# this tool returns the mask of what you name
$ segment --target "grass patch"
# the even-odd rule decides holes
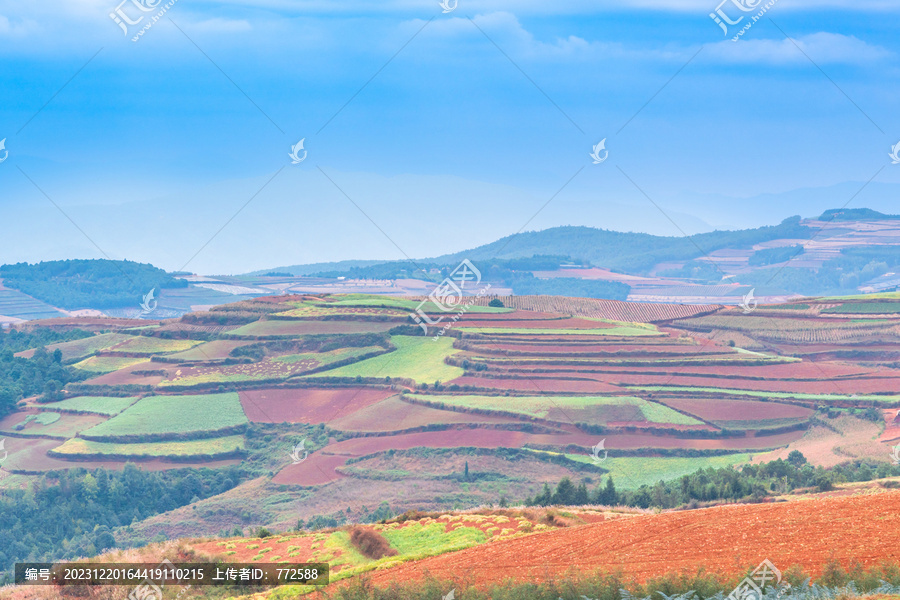
[[[678,412],[666,406],[634,397],[608,397],[588,396],[584,397],[562,396],[536,396],[532,397],[510,396],[481,396],[477,395],[455,396],[434,396],[413,394],[408,397],[435,403],[442,403],[447,406],[474,409],[501,411],[545,419],[549,417],[556,411],[582,411],[600,407],[632,406],[637,407],[647,422],[683,425],[702,425],[702,421]],[[613,418],[609,420],[623,420]]]
[[[786,392],[774,392],[719,388],[697,387],[667,386],[640,386],[626,385],[625,388],[644,391],[680,391],[700,393],[714,393],[734,395],[742,395],[766,398],[792,398],[804,400],[866,401],[887,402],[900,402],[900,395],[858,395],[810,394]]]
[[[62,353],[64,362],[83,358],[127,340],[131,339],[131,336],[118,333],[106,333],[77,340],[55,344],[48,345],[47,350],[51,353],[58,348]],[[19,354],[29,356],[33,355],[33,350],[29,350]]]
[[[14,429],[18,430],[24,428],[29,423],[33,421],[44,426],[52,424],[58,421],[61,417],[60,413],[52,412],[42,412],[28,415],[23,421],[15,425]]]
[[[900,302],[866,302],[864,303],[845,303],[835,307],[822,309],[820,313],[845,314],[893,314],[900,313]]]
[[[203,341],[193,340],[185,340],[167,339],[143,336],[132,336],[130,339],[112,349],[113,352],[122,352],[144,354],[158,354],[185,351],[196,346],[204,343]]]
[[[81,396],[60,401],[47,405],[58,410],[89,413],[111,416],[119,414],[139,399],[135,397],[110,397],[88,396]]]
[[[700,457],[617,457],[611,456],[599,465],[608,471],[618,489],[636,489],[643,485],[651,486],[660,481],[668,481],[694,473],[700,469],[711,468],[726,468],[747,463],[753,458],[749,452],[731,455]],[[596,464],[588,454],[566,454],[565,456],[573,460],[590,464]]]
[[[63,455],[94,456],[102,457],[110,455],[136,457],[181,457],[218,455],[244,449],[244,436],[235,435],[218,438],[195,440],[145,443],[110,443],[74,438],[67,441],[60,446],[52,450],[52,454]]]
[[[73,365],[76,368],[85,371],[101,374],[108,373],[133,366],[141,363],[146,362],[147,358],[137,357],[116,357],[106,356],[102,357],[96,356],[92,356]]]
[[[286,355],[273,358],[272,361],[290,364],[307,361],[313,361],[317,362],[319,366],[325,366],[343,360],[354,358],[375,352],[386,350],[380,346],[365,346],[367,347],[350,348],[346,348],[325,352],[314,352]]]
[[[117,416],[86,431],[83,435],[93,437],[138,436],[160,434],[186,434],[196,432],[209,432],[243,425],[248,422],[236,392],[218,394],[179,396],[157,396],[144,398]]]
[[[452,346],[454,339],[441,337],[435,340],[429,337],[392,336],[391,340],[397,350],[389,353],[324,372],[311,375],[308,377],[348,377],[383,378],[387,376],[412,379],[419,383],[431,383],[435,381],[448,381],[464,374],[464,369],[443,363],[445,358],[457,352]]]
[[[467,548],[485,542],[488,536],[478,528],[465,526],[456,528],[449,533],[445,531],[447,525],[442,522],[423,523],[415,522],[396,528],[386,528],[380,532],[405,559],[413,559]]]

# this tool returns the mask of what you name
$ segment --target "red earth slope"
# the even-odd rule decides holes
[[[519,581],[545,580],[574,569],[588,574],[596,570],[618,571],[639,581],[683,570],[694,573],[701,567],[712,573],[741,575],[767,558],[782,570],[797,564],[816,576],[832,556],[846,567],[855,560],[868,567],[883,561],[900,561],[900,530],[894,522],[900,512],[900,491],[840,497],[825,497],[767,504],[735,505],[617,519],[550,531],[480,546],[401,565],[371,574],[374,585],[420,580],[429,573],[437,578],[469,578],[478,587],[513,579]]]

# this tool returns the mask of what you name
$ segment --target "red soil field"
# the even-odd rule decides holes
[[[438,409],[406,402],[397,397],[392,397],[360,409],[352,414],[329,421],[329,427],[343,431],[366,432],[382,432],[406,430],[438,423],[445,424],[497,424],[522,423],[522,421],[507,417],[471,414]]]
[[[547,356],[557,354],[596,354],[600,355],[622,353],[638,356],[643,355],[657,355],[736,354],[732,349],[719,347],[712,345],[704,347],[678,343],[662,344],[522,344],[503,342],[488,344],[477,340],[469,342],[474,351],[484,351],[488,353],[518,352],[532,354],[539,356]]]
[[[619,393],[626,391],[619,387],[596,380],[588,379],[566,379],[531,377],[515,378],[493,378],[469,376],[463,376],[447,382],[448,385],[456,384],[460,386],[472,386],[485,389],[517,391],[533,393],[545,392],[550,393],[581,393],[596,394]]]
[[[459,321],[454,324],[454,328],[516,328],[545,329],[549,330],[556,329],[603,329],[615,327],[616,325],[609,323],[578,318],[571,318],[567,319],[541,320],[528,321],[524,320],[505,320],[497,319],[473,321],[468,319]]]
[[[688,305],[678,304],[632,303],[610,300],[562,297],[556,296],[506,296],[500,298],[505,306],[518,309],[547,311],[596,318],[605,318],[623,321],[647,322],[683,318],[720,309],[720,305]],[[487,305],[490,300],[487,296],[473,299],[477,305]]]
[[[488,586],[512,579],[521,582],[548,580],[574,568],[587,574],[595,570],[618,571],[641,582],[657,576],[683,571],[693,574],[699,569],[722,575],[740,576],[767,558],[783,572],[794,564],[817,576],[832,557],[847,568],[854,560],[869,568],[881,561],[900,561],[900,528],[892,526],[886,517],[900,513],[900,492],[891,492],[780,503],[727,506],[612,519],[603,522],[565,528],[482,545],[373,572],[370,580],[378,587],[394,582],[416,582],[429,575],[450,579],[470,577],[475,586]]]
[[[465,313],[465,321],[475,321],[482,322],[498,320],[510,321],[514,321],[522,320],[531,321],[554,320],[568,317],[568,315],[558,313],[548,312],[517,310],[511,312],[499,313]]]
[[[334,469],[345,464],[349,456],[325,454],[320,451],[309,455],[302,463],[288,465],[273,477],[272,482],[278,484],[294,484],[307,486],[320,485],[345,477]]]
[[[356,411],[381,401],[398,393],[397,391],[358,387],[335,389],[298,389],[282,388],[239,391],[240,400],[245,413],[252,422],[280,423],[285,422],[318,424],[349,415]]]
[[[348,459],[388,450],[403,450],[416,447],[441,448],[467,447],[488,448],[521,448],[527,444],[533,447],[549,446],[560,448],[575,446],[583,448],[587,456],[591,447],[602,438],[606,438],[606,447],[612,455],[616,450],[631,450],[641,448],[689,448],[706,450],[717,449],[741,450],[746,449],[767,449],[786,445],[800,438],[802,431],[766,436],[714,439],[686,439],[648,434],[606,434],[599,436],[581,433],[531,434],[523,432],[491,429],[455,429],[442,431],[413,433],[391,436],[378,436],[354,438],[331,444],[297,465],[290,465],[279,472],[273,480],[277,483],[304,485],[317,485],[338,479],[343,476],[333,470]]]
[[[900,378],[864,379],[847,379],[816,381],[756,380],[729,379],[684,375],[677,375],[679,369],[675,368],[672,375],[662,375],[605,373],[594,375],[585,372],[582,376],[593,376],[607,384],[650,386],[664,385],[726,388],[756,391],[784,392],[791,393],[845,395],[882,393],[895,395],[900,388]]]
[[[677,410],[691,414],[705,420],[718,421],[729,421],[779,419],[806,419],[814,414],[814,410],[804,407],[787,404],[749,400],[704,399],[686,398],[653,398],[661,403]]]
[[[878,441],[883,442],[891,442],[895,443],[900,440],[900,409],[890,409],[883,411],[885,416],[885,429]]]
[[[674,374],[686,376],[698,375],[726,379],[754,378],[772,380],[825,381],[831,380],[842,381],[853,381],[883,378],[896,379],[900,374],[894,370],[879,370],[832,363],[789,363],[760,366],[744,365],[737,360],[725,365],[691,366],[682,364],[662,363],[651,366],[641,366],[596,364],[542,365],[541,361],[503,362],[490,363],[494,366],[501,368],[508,364],[513,372],[529,372],[536,368],[552,369],[554,373],[574,375],[584,372],[588,369],[591,374],[601,373],[647,375],[665,375]]]
[[[32,420],[21,430],[15,430],[14,426],[22,422],[31,414],[37,414],[41,412],[55,412],[53,403],[37,405],[11,414],[0,420],[0,431],[12,432],[23,436],[52,437],[66,439],[107,420],[110,417],[92,414],[75,414],[62,412],[58,420],[48,425],[43,425]]]

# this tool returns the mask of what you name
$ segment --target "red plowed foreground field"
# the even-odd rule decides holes
[[[375,585],[420,581],[428,574],[447,579],[470,577],[476,586],[496,584],[512,579],[520,582],[550,579],[574,568],[586,574],[596,570],[619,571],[639,581],[672,572],[685,571],[695,573],[700,568],[713,573],[739,576],[768,558],[781,570],[797,564],[814,576],[820,574],[824,565],[833,557],[846,567],[855,560],[870,568],[882,561],[900,561],[900,529],[892,522],[900,512],[900,491],[769,504],[741,505],[612,519],[603,522],[555,530],[510,540],[487,544],[374,572],[371,577]]]

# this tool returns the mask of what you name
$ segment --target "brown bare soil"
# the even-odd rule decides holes
[[[381,389],[354,387],[356,388],[326,389],[305,388],[301,389],[282,388],[276,389],[245,390],[239,392],[241,403],[248,418],[255,422],[280,423],[284,422],[317,424],[326,423],[345,416],[395,395],[395,391]]]
[[[890,450],[887,445],[877,442],[880,431],[879,424],[845,416],[825,421],[830,425],[839,431],[838,432],[819,426],[810,428],[800,438],[784,448],[768,453],[755,456],[752,462],[757,463],[786,458],[791,451],[798,450],[814,465],[828,467],[857,458],[862,458],[878,461],[886,461],[890,459]]]
[[[403,401],[398,397],[391,397],[358,410],[352,414],[328,421],[330,428],[343,431],[366,432],[378,432],[399,431],[438,424],[522,424],[521,420],[507,417],[470,414],[433,408]]]
[[[654,400],[680,411],[685,412],[705,420],[718,421],[736,421],[778,419],[806,419],[814,414],[814,410],[809,408],[787,404],[749,400],[710,399],[684,398],[654,398]]]
[[[797,565],[816,576],[832,558],[846,567],[856,560],[865,567],[875,567],[880,561],[900,561],[900,530],[889,522],[900,510],[900,491],[766,504],[724,506],[698,510],[644,515],[552,530],[514,539],[503,540],[374,572],[371,576],[373,585],[382,586],[394,582],[417,582],[429,576],[452,579],[470,577],[474,585],[482,587],[511,580],[519,582],[542,581],[561,576],[573,568],[585,573],[597,570],[618,571],[638,581],[677,572],[696,573],[699,568],[718,574],[739,576],[767,558],[782,569]]]

